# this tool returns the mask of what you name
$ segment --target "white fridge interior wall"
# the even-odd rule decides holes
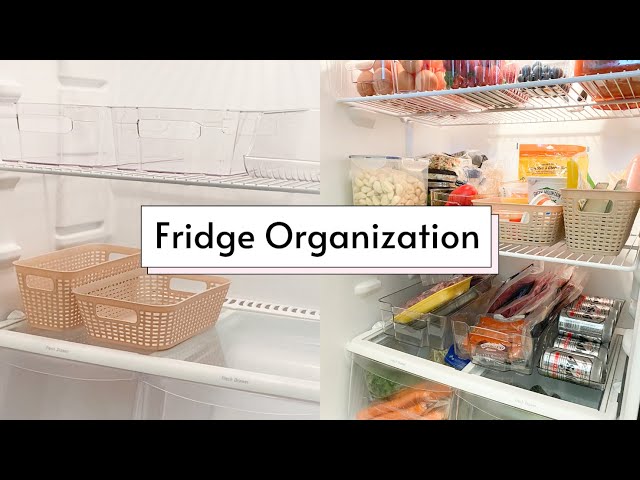
[[[317,109],[319,105],[319,61],[105,61],[46,61],[0,61],[0,82],[18,83],[22,90],[21,102],[171,107],[179,108],[268,110],[273,109]],[[89,242],[112,242],[135,246],[139,244],[140,206],[144,204],[184,204],[235,205],[272,204],[277,205],[317,203],[317,196],[284,193],[153,184],[39,175],[0,174],[0,319],[21,306],[12,262],[19,255],[25,258],[56,249]],[[317,277],[280,276],[276,282],[260,276],[233,276],[232,296],[318,308],[319,282]]]

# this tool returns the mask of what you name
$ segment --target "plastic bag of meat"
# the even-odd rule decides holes
[[[559,290],[562,289],[572,276],[575,267],[563,265],[559,267],[553,266],[547,270],[534,276],[532,285],[528,293],[493,311],[493,313],[502,315],[503,317],[508,318],[518,315],[526,315],[542,305],[551,304],[558,296]]]
[[[536,276],[544,270],[542,263],[538,262],[528,266],[507,280],[498,291],[488,310],[488,313],[493,313],[497,310],[507,305],[511,302],[529,293],[535,281]]]

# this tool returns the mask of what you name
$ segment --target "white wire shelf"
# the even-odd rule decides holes
[[[338,102],[367,110],[412,120],[429,125],[439,126],[557,122],[640,117],[640,70],[632,71],[520,83],[435,91],[362,97],[340,98]]]
[[[130,181],[147,182],[222,188],[242,189],[293,193],[320,194],[320,181],[315,181],[280,178],[263,178],[244,173],[225,176],[192,174],[168,173],[162,173],[143,171],[123,170],[115,168],[101,168],[70,166],[43,165],[4,161],[0,161],[0,171],[83,177]]]
[[[526,245],[519,245],[504,243],[499,244],[499,254],[503,256],[567,264],[608,270],[627,271],[634,271],[638,266],[639,261],[640,237],[636,232],[630,236],[620,254],[616,256],[604,256],[571,252],[567,249],[564,241],[559,242],[554,245],[545,247]]]

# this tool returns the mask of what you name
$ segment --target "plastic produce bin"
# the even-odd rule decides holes
[[[0,349],[0,419],[129,419],[133,417],[136,399],[137,379],[135,373],[115,369],[6,349]]]
[[[352,361],[351,381],[349,396],[349,417],[361,420],[444,420],[449,418],[449,411],[454,389],[450,387],[412,375],[358,355],[354,355]]]

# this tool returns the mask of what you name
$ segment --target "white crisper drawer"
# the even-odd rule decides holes
[[[229,387],[210,385],[151,375],[142,375],[135,418],[149,419],[319,419],[319,403],[278,395],[252,392],[250,387],[256,375],[268,375],[282,384],[296,379],[312,382],[319,382],[319,321],[265,314],[237,312],[226,310],[212,330],[180,345],[167,354],[195,362],[225,367],[229,373],[223,373],[223,380],[229,383]],[[234,384],[244,388],[235,390]],[[153,355],[164,356],[160,353]]]
[[[235,420],[270,419],[317,419],[319,415],[318,403],[266,395],[220,387],[158,377],[146,376],[141,378],[136,419],[191,419],[214,420],[231,419]]]
[[[349,416],[354,419],[369,420],[502,420],[511,419],[543,419],[544,417],[457,389],[424,378],[359,355],[353,354],[349,402]]]
[[[406,389],[424,389],[423,384],[449,386],[453,393],[449,401],[449,419],[616,419],[621,398],[623,376],[627,359],[621,348],[621,336],[617,334],[611,342],[606,389],[600,390],[556,379],[541,376],[536,369],[530,376],[512,372],[498,372],[470,364],[462,371],[429,360],[428,348],[421,348],[404,344],[385,332],[383,328],[376,328],[353,339],[347,346],[353,357],[350,397],[350,410],[352,418],[357,417],[359,412],[381,401],[393,405],[395,391]]]
[[[132,419],[135,403],[137,382],[135,373],[106,367],[93,365],[14,350],[0,348],[0,419]]]

